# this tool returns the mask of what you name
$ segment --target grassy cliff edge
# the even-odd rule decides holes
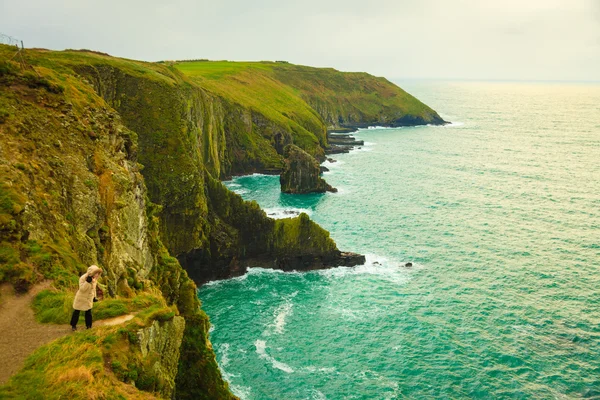
[[[239,63],[219,62],[151,63],[115,58],[95,52],[26,50],[22,64],[10,61],[16,49],[0,44],[0,283],[8,282],[22,292],[43,279],[53,280],[54,290],[36,299],[38,317],[49,322],[63,322],[69,293],[75,292],[78,277],[90,263],[101,264],[107,272],[102,283],[109,299],[104,306],[109,315],[130,311],[152,297],[152,312],[141,315],[121,330],[104,328],[66,338],[40,348],[0,392],[3,398],[53,398],[68,397],[121,398],[234,398],[219,371],[208,336],[209,322],[196,296],[196,284],[243,274],[250,265],[289,270],[360,264],[361,256],[340,252],[328,233],[304,214],[294,219],[272,220],[253,202],[245,202],[218,181],[234,174],[281,171],[284,148],[292,143],[320,161],[327,145],[326,129],[375,125],[444,123],[431,109],[382,78],[279,63]],[[160,351],[148,357],[134,337],[148,337],[158,343],[171,332],[181,332],[176,358],[161,359]],[[93,350],[89,359],[67,355],[87,349]],[[90,382],[103,382],[99,389],[90,389]],[[158,373],[155,364],[170,373]]]

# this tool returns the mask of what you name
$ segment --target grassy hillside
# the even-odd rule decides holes
[[[275,221],[267,217],[256,203],[245,202],[218,181],[232,174],[281,170],[284,147],[294,143],[316,158],[323,157],[326,140],[326,120],[333,126],[401,122],[408,115],[420,124],[430,110],[384,80],[364,74],[349,74],[277,63],[150,63],[124,59],[87,51],[25,50],[22,64],[11,60],[16,48],[0,44],[0,283],[11,283],[19,292],[44,279],[52,280],[55,291],[37,299],[39,321],[63,322],[68,318],[70,298],[76,289],[78,277],[91,264],[99,264],[106,272],[101,282],[106,288],[106,303],[97,309],[99,317],[137,310],[136,301],[155,295],[163,312],[126,327],[130,332],[108,329],[59,341],[33,354],[25,369],[0,390],[0,395],[20,397],[29,385],[37,396],[49,398],[85,396],[92,381],[108,385],[96,398],[146,398],[168,396],[175,390],[177,398],[233,398],[220,374],[208,337],[209,322],[196,297],[196,282],[242,274],[249,265],[262,265],[286,270],[340,265],[340,253],[330,235],[306,216]],[[171,349],[170,374],[152,374],[149,364],[155,357],[140,357],[134,335],[156,323],[168,331],[170,325],[182,335],[178,349]],[[92,347],[96,348],[89,360],[70,355]],[[116,344],[127,352],[122,359],[109,350]]]
[[[437,113],[414,97],[384,78],[375,77],[366,73],[353,73],[341,72],[331,68],[316,68],[279,62],[194,61],[176,63],[177,68],[208,89],[239,103],[253,108],[285,123],[285,118],[306,125],[306,121],[312,121],[316,113],[329,128],[352,127],[359,127],[377,124],[388,126],[430,124],[444,123]]]
[[[273,73],[276,63],[262,62],[224,62],[187,62],[174,64],[176,68],[181,71],[204,88],[263,115],[274,122],[287,131],[292,133],[295,144],[313,154],[322,154],[318,147],[326,145],[325,128],[319,114],[300,97],[295,89],[283,83],[275,78]]]

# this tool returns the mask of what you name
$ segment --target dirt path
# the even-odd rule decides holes
[[[11,376],[23,367],[25,359],[37,348],[57,338],[72,333],[69,325],[40,324],[35,320],[33,311],[30,305],[36,294],[43,290],[51,287],[51,282],[44,282],[34,287],[25,295],[15,296],[11,285],[0,285],[0,385],[5,384]],[[93,326],[116,325],[128,321],[135,316],[131,314],[95,322]]]
[[[41,291],[50,287],[50,283],[46,282],[33,287],[26,295],[15,296],[11,286],[7,285],[1,285],[0,292],[0,385],[5,384],[11,376],[22,367],[27,356],[40,346],[68,333],[70,328],[68,325],[48,325],[40,324],[35,321],[34,314],[30,305],[35,295]]]

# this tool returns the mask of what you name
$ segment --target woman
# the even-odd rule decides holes
[[[79,288],[74,300],[73,305],[74,310],[72,315],[71,322],[72,330],[76,332],[76,328],[81,311],[85,311],[85,321],[87,329],[92,328],[92,315],[91,310],[96,299],[96,288],[98,279],[102,273],[102,269],[95,265],[91,265],[85,274],[80,277],[79,282]]]

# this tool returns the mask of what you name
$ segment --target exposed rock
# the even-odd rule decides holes
[[[327,155],[336,154],[348,153],[351,149],[352,151],[353,146],[346,146],[331,145],[325,152]]]
[[[139,330],[137,334],[139,341],[139,347],[142,354],[144,367],[144,373],[153,377],[160,383],[159,391],[164,398],[172,398],[175,390],[175,381],[178,371],[178,366],[180,355],[180,350],[184,334],[185,326],[185,318],[176,316],[169,321],[162,322],[154,321],[151,326]]]
[[[332,187],[324,180],[320,176],[320,167],[318,162],[311,155],[294,145],[289,145],[284,149],[285,166],[280,176],[281,190],[285,193],[293,193],[297,194],[308,193],[322,193],[326,191],[337,192],[337,190]]]
[[[327,135],[329,147],[326,150],[326,154],[332,154],[347,153],[351,150],[356,146],[360,146],[364,145],[364,140],[356,140],[352,135],[348,134],[332,134],[330,130]]]
[[[405,265],[405,267],[411,267],[414,265],[410,262],[407,262]]]
[[[320,171],[321,175],[322,173],[330,171],[329,168],[328,168],[324,166],[320,166]]]
[[[278,258],[273,259],[269,258],[260,258],[245,260],[243,264],[246,269],[250,267],[257,267],[282,270],[287,272],[294,271],[306,271],[324,269],[343,266],[346,267],[351,267],[364,264],[367,261],[364,255],[348,252],[338,252],[334,254],[323,256],[304,255]]]

